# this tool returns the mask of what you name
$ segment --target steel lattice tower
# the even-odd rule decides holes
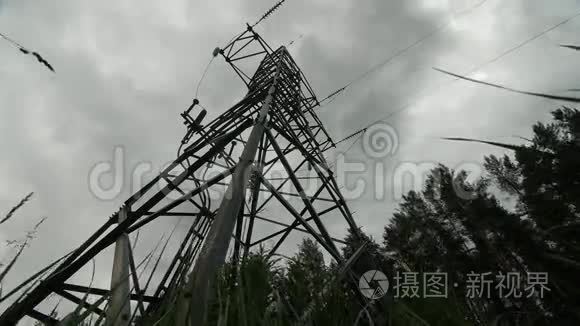
[[[248,25],[248,29],[219,51],[248,88],[247,94],[228,110],[207,124],[202,123],[205,111],[195,118],[190,115],[198,101],[182,114],[187,126],[187,134],[182,142],[185,148],[177,159],[139,191],[126,200],[120,210],[112,216],[85,242],[74,251],[25,282],[35,285],[0,316],[0,325],[13,325],[26,315],[51,325],[59,322],[37,308],[50,295],[56,295],[80,305],[86,293],[107,297],[110,306],[105,313],[102,306],[94,308],[94,313],[111,315],[111,311],[121,318],[120,324],[129,323],[134,315],[132,308],[140,315],[146,315],[154,311],[163,300],[176,295],[178,289],[190,281],[195,292],[203,291],[193,279],[185,281],[192,269],[199,275],[212,274],[223,262],[229,249],[234,260],[242,259],[254,248],[268,241],[275,244],[269,249],[272,254],[282,246],[292,231],[304,232],[313,237],[336,261],[343,262],[335,243],[341,241],[332,237],[322,220],[329,218],[342,221],[345,227],[358,230],[323,153],[335,145],[313,110],[320,104],[305,77],[285,47],[274,50]],[[128,235],[147,226],[150,222],[164,216],[191,216],[191,224],[180,246],[172,253],[166,254],[172,258],[166,269],[157,271],[161,275],[159,283],[149,288],[139,278]],[[116,245],[111,289],[101,289],[69,283],[70,278],[105,249]],[[274,225],[279,229],[258,235],[256,229],[259,222]],[[251,65],[252,60],[259,63],[252,78],[245,73],[242,64]],[[209,195],[211,190],[228,189],[218,202]],[[279,171],[283,176],[272,178],[273,170]],[[299,176],[309,170],[309,177]],[[125,304],[129,297],[132,304]],[[285,221],[283,215],[291,220]]]

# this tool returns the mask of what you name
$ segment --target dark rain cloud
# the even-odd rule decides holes
[[[31,190],[36,196],[0,232],[0,240],[14,239],[31,229],[41,216],[48,216],[31,247],[26,250],[7,285],[18,281],[81,243],[113,212],[130,192],[130,186],[123,188],[123,195],[111,201],[99,201],[89,191],[87,175],[96,162],[111,160],[114,146],[124,146],[128,169],[145,160],[158,167],[172,159],[184,130],[178,114],[189,105],[203,70],[216,46],[221,46],[244,27],[243,22],[254,23],[274,2],[270,1],[122,1],[88,2],[64,0],[57,4],[25,0],[0,1],[0,30],[41,54],[57,70],[55,75],[5,43],[0,43],[0,103],[1,113],[0,206],[4,212]],[[527,136],[532,122],[549,118],[548,112],[558,104],[460,82],[441,87],[436,86],[450,79],[430,69],[436,66],[462,74],[578,11],[577,1],[488,1],[470,13],[455,13],[450,5],[459,1],[364,1],[289,0],[256,29],[274,46],[295,41],[289,48],[321,98],[345,85],[365,71],[453,19],[449,27],[347,89],[318,113],[332,135],[337,140],[410,103],[410,107],[388,120],[399,133],[400,144],[398,154],[383,161],[392,168],[401,162],[442,161],[454,167],[458,162],[480,160],[484,154],[501,151],[483,146],[436,141],[439,136],[482,138],[510,143],[512,134]],[[578,52],[557,47],[559,43],[575,43],[579,22],[572,21],[483,69],[486,79],[526,90],[555,91],[577,88]],[[208,108],[210,117],[218,115],[244,94],[240,81],[222,60],[213,63],[200,89],[199,100]],[[377,201],[369,194],[349,202],[363,228],[378,238],[396,203],[392,199]],[[107,286],[109,264],[97,264],[99,286]],[[369,161],[358,144],[352,147],[349,158]],[[362,175],[367,182],[374,181],[372,172]],[[1,252],[6,258],[9,252],[5,247]],[[155,244],[159,234],[148,241]]]

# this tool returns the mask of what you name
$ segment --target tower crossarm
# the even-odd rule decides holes
[[[179,235],[180,244],[161,251],[158,262],[144,280],[139,266],[148,258],[134,242],[126,252],[129,274],[123,276],[131,286],[122,291],[132,311],[129,322],[155,314],[161,307],[174,301],[200,257],[203,247],[208,253],[217,250],[211,243],[221,247],[213,266],[217,268],[225,256],[223,248],[231,249],[231,256],[234,263],[247,256],[251,250],[267,241],[271,241],[270,255],[274,253],[293,236],[293,231],[309,232],[336,261],[342,260],[337,245],[342,235],[332,234],[338,222],[354,230],[358,228],[322,152],[335,145],[315,112],[319,103],[307,80],[285,46],[274,50],[249,26],[246,30],[219,51],[247,87],[247,94],[227,110],[205,124],[202,113],[195,120],[188,115],[194,104],[181,116],[187,119],[187,136],[182,143],[184,149],[176,159],[126,200],[121,210],[107,219],[99,229],[69,255],[16,288],[26,289],[24,296],[13,302],[0,316],[0,325],[14,325],[25,316],[45,320],[50,313],[42,312],[43,305],[54,295],[69,300],[77,300],[69,291],[89,289],[90,285],[76,282],[80,271],[98,256],[106,255],[107,249],[118,243],[120,237],[133,235],[136,231],[149,232],[150,237],[159,236],[160,220],[182,217],[187,225]],[[98,302],[106,302],[107,296],[118,292],[112,283],[111,288],[91,291],[90,296],[101,296]],[[104,311],[108,309],[104,304],[95,308]],[[220,227],[224,232],[211,231]],[[255,71],[250,77],[246,71]],[[74,277],[75,288],[70,287]],[[307,170],[308,176],[300,175]],[[123,304],[122,296],[118,301]]]

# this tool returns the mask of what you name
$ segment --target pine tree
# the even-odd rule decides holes
[[[288,263],[285,288],[289,303],[294,312],[297,317],[301,317],[309,309],[313,309],[312,317],[314,318],[322,313],[322,296],[325,285],[329,280],[329,275],[327,267],[325,265],[323,255],[318,246],[312,239],[305,238],[299,246],[298,253]]]
[[[485,159],[485,166],[498,188],[518,197],[518,211],[522,218],[523,230],[515,233],[512,227],[512,236],[516,235],[521,240],[514,245],[530,271],[548,272],[550,279],[550,287],[553,289],[541,303],[556,319],[580,321],[579,307],[580,293],[577,276],[580,270],[580,111],[565,107],[552,112],[554,121],[548,124],[538,123],[533,126],[534,136],[530,145],[515,150],[515,161],[506,156],[502,158],[491,156]]]

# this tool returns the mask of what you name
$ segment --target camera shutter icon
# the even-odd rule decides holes
[[[359,281],[359,288],[362,294],[366,297],[372,300],[378,299],[384,296],[387,292],[389,288],[389,281],[386,275],[380,271],[376,270],[370,270],[363,274]]]

